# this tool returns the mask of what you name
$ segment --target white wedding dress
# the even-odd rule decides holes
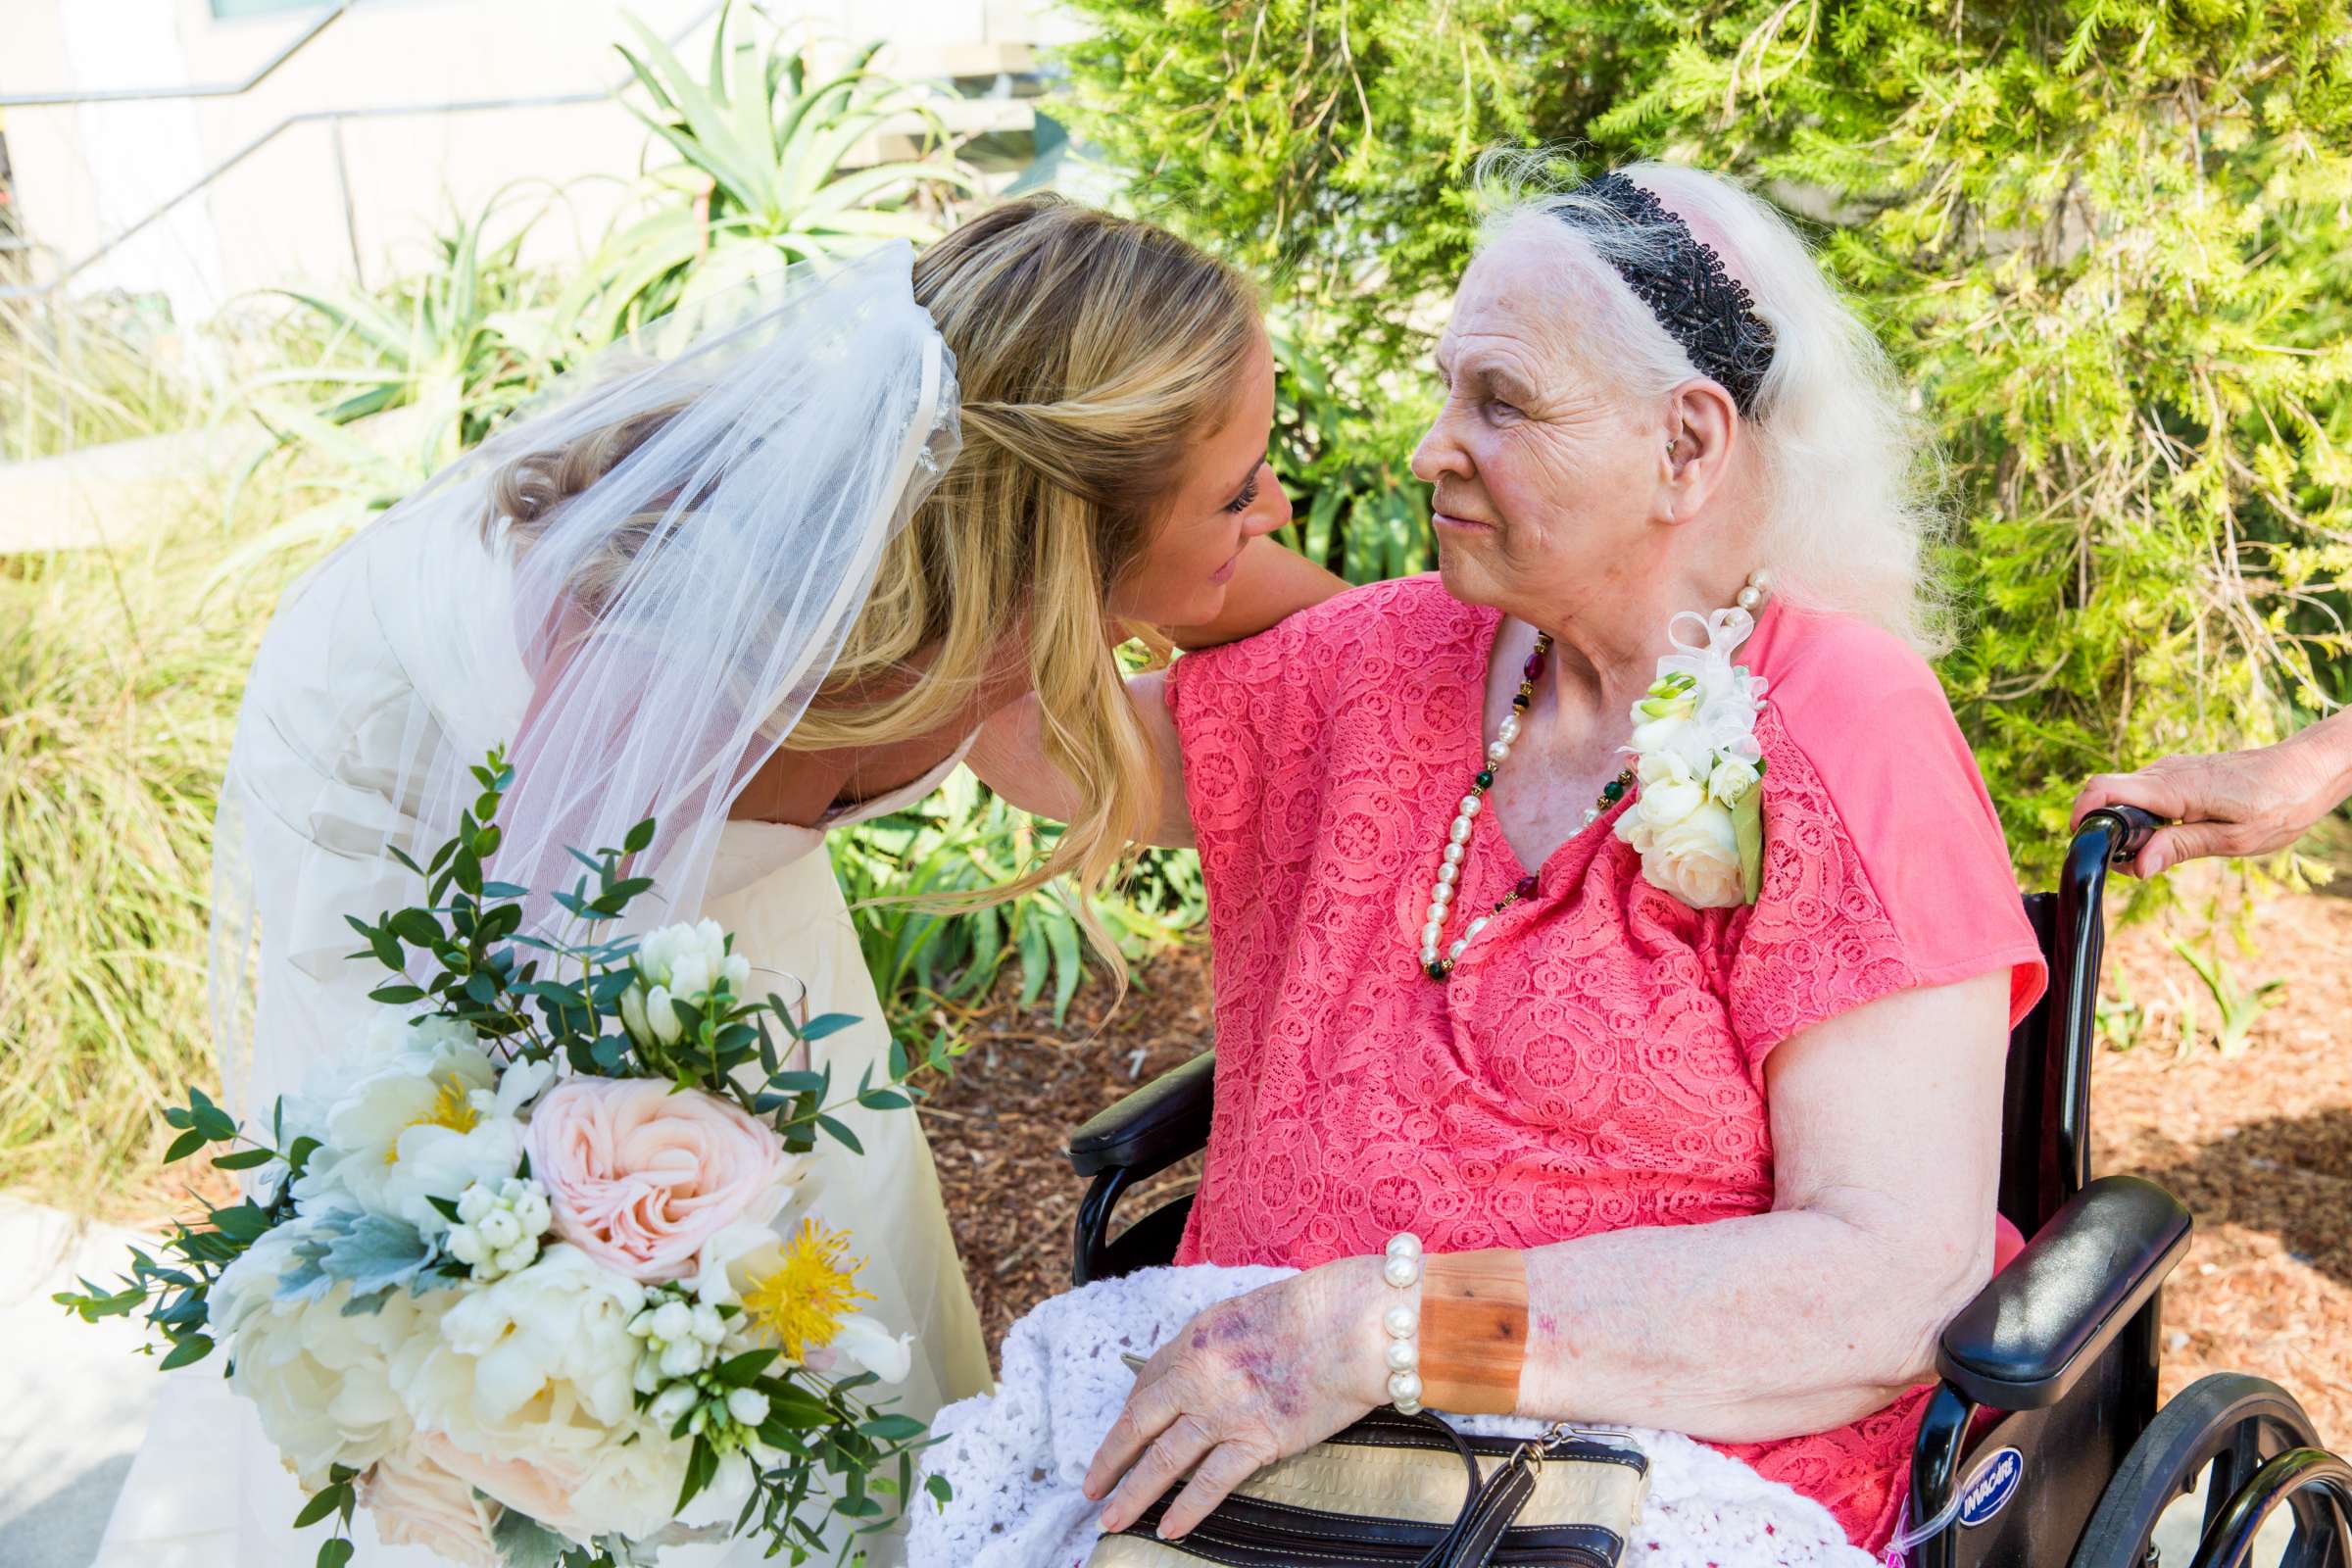
[[[383,978],[373,963],[345,960],[358,943],[342,916],[405,906],[416,892],[375,848],[414,824],[399,781],[419,776],[424,753],[450,746],[472,758],[514,734],[531,692],[504,610],[511,574],[466,518],[403,518],[360,535],[284,599],[258,662],[240,733],[244,858],[256,868],[301,866],[300,876],[258,880],[260,1039],[330,1049],[376,1009],[365,993]],[[171,1375],[93,1568],[310,1568],[324,1528],[291,1529],[304,1497],[262,1434],[251,1405],[231,1395],[218,1355]],[[894,1407],[921,1419],[989,1386],[988,1360],[925,1140],[910,1111],[846,1113],[865,1152],[858,1157],[827,1142],[788,1223],[808,1214],[851,1233],[870,1314],[916,1341],[913,1366]],[[843,1085],[854,1086],[866,1064],[885,1076],[889,1036],[818,829],[731,821],[720,830],[700,910],[662,910],[663,920],[707,913],[737,934],[737,953],[805,981],[810,1014],[846,1011],[861,1021],[813,1047]],[[228,1091],[242,1111],[300,1089],[302,1061],[262,1057]],[[765,1560],[760,1539],[665,1551],[664,1568],[732,1568]],[[381,1546],[363,1512],[355,1516],[359,1568],[429,1568],[443,1559],[419,1548]],[[881,814],[931,791],[960,760],[960,752],[925,778],[827,824]],[[895,1536],[868,1546],[870,1568],[894,1568],[904,1557]],[[427,597],[385,588],[418,581],[425,563],[440,591]],[[509,646],[485,658],[482,641],[501,636]]]

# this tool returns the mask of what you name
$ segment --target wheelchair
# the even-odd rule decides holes
[[[2283,1538],[2288,1568],[2352,1568],[2352,1466],[2325,1449],[2307,1413],[2281,1387],[2233,1372],[2206,1376],[2158,1408],[2162,1283],[2188,1248],[2190,1213],[2163,1187],[2129,1175],[2089,1177],[2088,1094],[2104,929],[2101,896],[2109,865],[2132,858],[2160,823],[2146,812],[2121,806],[2089,813],[2072,839],[2056,892],[2026,895],[2024,905],[2049,967],[2049,990],[2009,1037],[1998,1206],[2029,1242],[1941,1333],[1935,1389],[1913,1450],[1909,1522],[1950,1520],[1906,1554],[1911,1568],[2157,1568],[2159,1518],[2200,1499],[2191,1568],[2237,1568]],[[1213,1089],[1213,1050],[1158,1078],[1089,1120],[1068,1138],[1067,1159],[1089,1186],[1075,1222],[1073,1275],[1079,1285],[1171,1260],[1194,1200],[1182,1195],[1110,1235],[1119,1197],[1206,1146]]]

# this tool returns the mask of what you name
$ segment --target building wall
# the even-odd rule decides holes
[[[498,198],[515,215],[553,203],[530,239],[537,260],[559,262],[599,237],[646,152],[647,133],[618,102],[349,120],[327,122],[297,123],[75,279],[71,287],[166,294],[180,321],[203,319],[240,293],[276,284],[370,281],[423,265],[426,240],[454,210],[471,214]],[[612,44],[626,35],[623,9],[665,38],[691,28],[680,54],[694,64],[706,58],[713,0],[368,0],[334,23],[250,93],[222,99],[4,110],[21,222],[41,247],[36,279],[85,256],[288,117],[323,110],[547,96],[609,89],[628,74]],[[216,18],[210,0],[0,0],[0,94],[210,83],[242,78],[317,18],[318,8]],[[768,11],[841,43],[882,37],[891,43],[882,63],[900,75],[983,74],[1025,68],[1033,46],[1067,36],[1040,0],[770,0]],[[958,104],[984,123],[1027,122],[1025,107]]]

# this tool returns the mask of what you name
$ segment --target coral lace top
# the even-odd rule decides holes
[[[1762,1063],[1776,1045],[1820,1020],[1892,993],[2009,968],[2013,1023],[2038,996],[2044,978],[1992,807],[1933,672],[1905,644],[1864,623],[1768,605],[1740,661],[1771,683],[1757,733],[1767,760],[1763,893],[1752,908],[1695,910],[1642,880],[1637,855],[1610,832],[1621,805],[1556,850],[1541,868],[1539,893],[1495,918],[1442,986],[1417,966],[1418,931],[1456,805],[1483,758],[1482,696],[1499,612],[1455,602],[1432,576],[1359,588],[1248,641],[1179,659],[1168,687],[1211,906],[1218,1064],[1206,1171],[1178,1261],[1303,1266],[1380,1250],[1390,1234],[1413,1229],[1434,1251],[1541,1246],[1626,1227],[1694,1224],[1768,1211],[1775,1182]],[[1924,1389],[1844,1429],[1725,1449],[1827,1505],[1858,1545],[1883,1547],[1898,1514]],[[1476,817],[1456,902],[1488,909],[1525,873],[1491,814]]]

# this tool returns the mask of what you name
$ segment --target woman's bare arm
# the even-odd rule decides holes
[[[1017,808],[1055,821],[1068,821],[1076,812],[1075,785],[1047,758],[1041,738],[1041,710],[1034,693],[997,711],[983,726],[965,761],[996,792]],[[1148,842],[1166,847],[1191,847],[1195,840],[1183,783],[1181,750],[1174,723],[1165,702],[1165,671],[1157,671],[1128,678],[1128,698],[1158,760],[1160,814]]]
[[[1200,626],[1170,629],[1169,635],[1182,649],[1205,648],[1250,636],[1348,588],[1345,581],[1262,537],[1249,543],[1218,618]],[[1068,821],[1075,810],[1074,785],[1046,759],[1041,739],[1042,712],[1033,694],[1000,710],[985,722],[967,760],[972,769],[1000,795],[1018,808],[1054,820]],[[1159,672],[1131,678],[1126,684],[1139,720],[1151,740],[1160,765],[1160,814],[1148,842],[1168,847],[1191,847],[1195,840],[1183,787],[1181,747],[1165,700],[1165,673]]]
[[[1520,1410],[1552,1418],[1618,1421],[1724,1441],[1762,1441],[1834,1428],[1873,1411],[1931,1374],[1936,1336],[1990,1276],[2008,983],[2006,970],[1956,984],[1894,995],[1820,1023],[1777,1047],[1766,1063],[1777,1200],[1769,1213],[1697,1225],[1623,1230],[1529,1250],[1530,1348],[1520,1383]]]

